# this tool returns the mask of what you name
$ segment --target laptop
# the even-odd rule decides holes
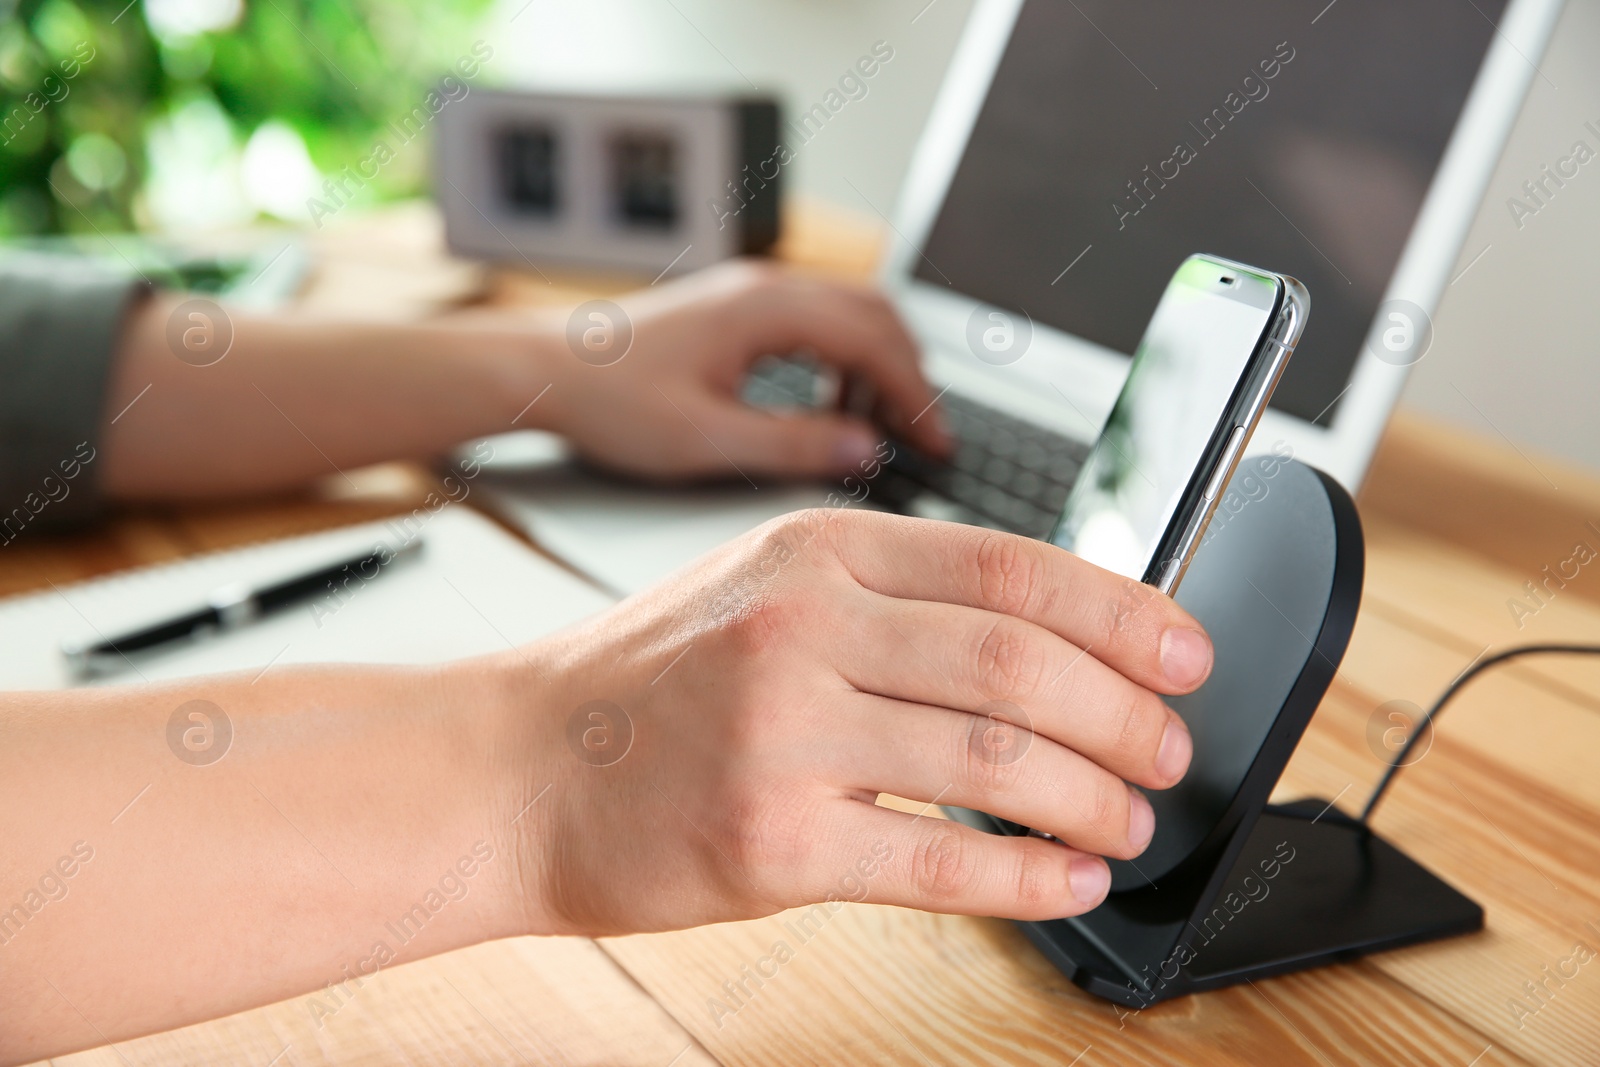
[[[870,500],[894,510],[1046,536],[1118,391],[1135,347],[1170,275],[1188,254],[1203,251],[1295,276],[1313,293],[1311,323],[1248,449],[1294,455],[1357,490],[1411,365],[1428,353],[1433,312],[1451,279],[1469,228],[1562,6],[1560,0],[1410,0],[1406,2],[1235,0],[1203,5],[1168,0],[1132,5],[1109,0],[977,0],[910,166],[879,278],[924,349],[925,367],[960,446],[948,463],[903,448],[871,489]],[[773,358],[756,366],[745,395],[753,403],[787,406],[827,402],[836,389],[804,358]],[[531,485],[501,497],[536,535],[553,515],[580,555],[609,551],[622,531],[573,530],[581,511]],[[641,490],[627,550],[648,554],[642,571],[671,570],[648,536],[652,491]],[[736,489],[727,506],[756,522],[807,501],[783,492],[738,502]],[[723,537],[732,525],[725,510],[705,526]]]

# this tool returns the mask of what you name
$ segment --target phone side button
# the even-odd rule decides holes
[[[1220,490],[1222,482],[1231,467],[1244,438],[1244,426],[1235,426],[1228,441],[1204,490],[1203,496],[1206,501],[1212,501]]]

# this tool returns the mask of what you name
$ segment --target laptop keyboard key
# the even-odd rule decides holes
[[[981,517],[970,509],[956,503],[948,498],[930,492],[924,491],[909,499],[904,508],[905,513],[915,516],[942,521],[947,521],[973,525],[979,524]]]
[[[1010,487],[1013,492],[1024,499],[1037,502],[1041,500],[1041,495],[1046,483],[1031,471],[1024,470],[1017,473],[1010,481]]]
[[[1059,454],[1052,458],[1048,470],[1048,474],[1051,479],[1059,484],[1070,486],[1075,481],[1082,463],[1072,456],[1064,454]]]
[[[1032,471],[1042,473],[1048,469],[1050,458],[1049,452],[1039,440],[1025,440],[1018,449],[1016,460],[1020,465]]]
[[[935,459],[896,441],[896,454],[871,485],[873,502],[904,513],[1010,531],[1042,539],[1048,535],[1089,450],[1085,444],[987,406],[968,397],[946,393],[943,402],[948,425],[960,443],[949,462]],[[823,401],[823,380],[814,362],[767,358],[753,367],[744,391],[746,402],[769,406],[815,406]]]
[[[988,463],[990,458],[989,453],[971,441],[963,441],[957,448],[952,460],[953,464],[957,469],[973,474],[980,474]]]
[[[1017,468],[1011,463],[1005,459],[996,457],[989,460],[985,465],[981,474],[984,480],[997,485],[1008,485],[1017,472]]]

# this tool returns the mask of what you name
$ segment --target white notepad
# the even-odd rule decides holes
[[[652,486],[599,477],[570,463],[565,445],[551,435],[527,431],[488,439],[493,453],[477,486],[487,504],[540,545],[607,588],[626,595],[646,588],[690,561],[777,516],[805,508],[825,506],[830,492],[826,485],[789,483],[762,476],[753,484],[736,476],[719,486]]]
[[[260,672],[287,664],[321,662],[422,663],[485,653],[533,640],[610,606],[615,599],[545,559],[485,517],[453,504],[426,518],[420,526],[421,554],[395,563],[375,579],[341,595],[304,602],[226,635],[178,647],[98,684],[161,680],[224,671]],[[384,523],[371,523],[219,553],[0,600],[0,689],[56,689],[75,685],[59,649],[63,640],[115,634],[200,605],[212,590],[234,582],[271,582],[352,556],[381,542],[396,546],[404,533]]]

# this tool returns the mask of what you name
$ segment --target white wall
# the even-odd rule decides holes
[[[802,152],[787,173],[797,189],[870,215],[874,209],[891,215],[907,162],[970,7],[970,0],[734,0],[532,0],[501,0],[486,23],[486,34],[496,49],[495,75],[516,84],[611,90],[629,86],[691,85],[777,91],[791,117],[815,105],[857,59],[881,39],[894,49],[894,57],[869,84],[869,94],[848,104]]]
[[[790,172],[796,189],[860,211],[891,213],[910,154],[971,5],[969,0],[670,0],[503,0],[490,20],[500,76],[512,82],[594,88],[681,83],[744,87],[747,81],[778,91],[793,115],[817,102],[851,63],[880,39],[894,46],[896,58],[874,79],[869,96],[848,106],[804,151]],[[1583,126],[1600,118],[1600,0],[1571,0],[1466,244],[1457,272],[1489,249],[1449,290],[1438,314],[1433,350],[1414,370],[1402,403],[1486,433],[1497,435],[1600,468],[1600,217],[1600,157],[1589,164],[1519,230],[1505,202],[1581,139],[1600,154],[1600,137]]]
[[[1534,79],[1527,102],[1493,178],[1455,271],[1460,272],[1487,247],[1487,253],[1449,288],[1437,314],[1435,347],[1414,369],[1403,398],[1404,404],[1488,434],[1498,435],[1589,466],[1600,467],[1600,145],[1600,135],[1584,127],[1589,121],[1600,131],[1600,0],[1569,0],[1550,49]],[[1597,156],[1519,228],[1506,204],[1511,196],[1529,202],[1520,187],[1569,153],[1581,139]]]

